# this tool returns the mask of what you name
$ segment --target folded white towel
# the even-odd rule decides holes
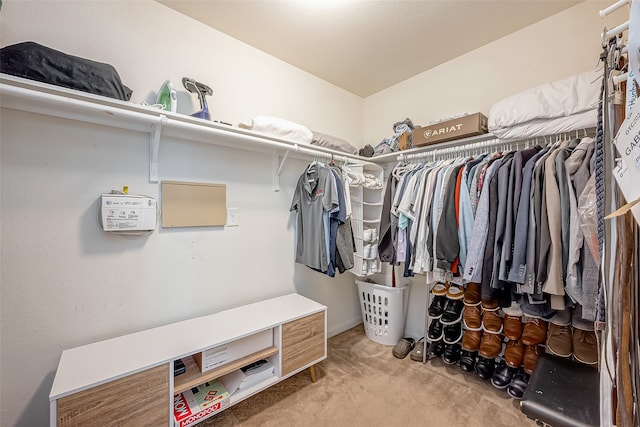
[[[297,143],[311,144],[313,138],[313,134],[309,129],[304,126],[281,118],[269,116],[257,116],[247,122],[238,123],[238,127],[264,133]]]

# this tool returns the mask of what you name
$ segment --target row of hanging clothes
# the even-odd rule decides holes
[[[420,273],[427,274],[427,283],[450,280],[460,283],[481,283],[483,300],[497,300],[502,308],[516,306],[529,316],[548,318],[581,305],[580,317],[589,323],[595,319],[598,284],[598,266],[597,239],[588,231],[594,215],[593,170],[594,139],[564,134],[543,145],[522,141],[523,149],[518,149],[517,144],[499,143],[501,150],[488,153],[453,153],[440,160],[423,158],[416,162],[401,161],[394,168],[388,179],[382,215],[379,252],[381,260],[396,265],[404,263],[404,277]],[[584,217],[584,227],[580,226],[580,212]],[[585,228],[589,238],[585,244]]]
[[[335,276],[336,270],[341,274],[354,267],[355,240],[351,222],[352,214],[351,194],[350,187],[361,186],[373,188],[381,188],[382,184],[376,177],[350,168],[348,162],[338,165],[332,159],[327,164],[317,157],[305,169],[298,179],[289,211],[296,213],[296,249],[295,262],[303,264],[316,271],[321,272],[331,277]]]

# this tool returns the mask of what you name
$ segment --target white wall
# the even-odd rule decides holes
[[[272,191],[272,156],[164,138],[160,150],[160,179],[226,183],[228,205],[240,208],[239,228],[161,229],[145,238],[126,238],[101,233],[97,223],[97,199],[102,192],[128,185],[131,192],[159,196],[159,185],[148,182],[148,135],[19,112],[3,108],[0,120],[1,238],[1,308],[0,426],[43,426],[49,422],[48,396],[59,358],[63,349],[296,291],[328,306],[328,333],[334,334],[362,322],[352,274],[329,279],[293,262],[294,230],[289,208],[295,183],[306,163],[289,159],[281,176],[281,192]],[[151,1],[120,2],[4,1],[0,17],[2,46],[30,39],[71,54],[113,64],[126,84],[134,90],[132,101],[153,100],[155,91],[167,77],[176,82],[188,75],[213,86],[212,109],[214,118],[235,123],[258,114],[274,114],[360,143],[362,99]],[[182,105],[181,112],[191,112],[197,105]]]

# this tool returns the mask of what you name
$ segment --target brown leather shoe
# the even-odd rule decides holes
[[[521,336],[523,344],[528,345],[535,345],[540,344],[544,342],[547,336],[547,322],[541,319],[537,318],[530,318],[528,322],[524,326],[522,336]]]
[[[563,325],[561,326],[550,323],[549,326],[547,342],[547,350],[551,353],[561,357],[570,357],[572,354],[573,342],[571,325]]]
[[[484,357],[490,359],[494,358],[499,355],[502,348],[502,335],[484,332],[481,341],[479,350],[479,354]]]
[[[445,283],[437,282],[433,287],[431,291],[434,295],[440,295],[445,296],[449,287],[449,282]]]
[[[509,340],[506,345],[504,356],[505,361],[508,366],[513,368],[517,368],[522,365],[525,352],[525,348],[520,340]]]
[[[505,315],[504,320],[503,318],[504,332],[505,336],[510,340],[517,340],[521,337],[523,329],[523,325],[520,316]]]
[[[528,374],[532,374],[534,370],[538,360],[540,352],[540,349],[538,345],[531,346],[526,346],[524,355],[523,364],[524,371]]]
[[[498,301],[494,299],[490,300],[482,300],[481,303],[482,307],[484,311],[495,311],[499,309],[500,307]]]
[[[590,365],[598,365],[598,348],[596,336],[594,331],[585,331],[580,329],[574,328],[573,335],[573,354],[576,360],[579,362]]]
[[[484,311],[482,315],[482,324],[483,330],[490,333],[497,334],[501,333],[503,329],[502,318],[499,316],[498,311]]]
[[[463,314],[463,322],[467,330],[480,331],[482,330],[482,320],[480,306],[478,305],[472,305],[470,306],[465,304]]]
[[[477,351],[480,346],[482,335],[482,331],[478,330],[479,331],[465,330],[462,341],[462,349],[469,351]]]
[[[464,300],[465,304],[470,305],[478,305],[481,301],[481,284],[471,282],[466,284],[464,291]]]

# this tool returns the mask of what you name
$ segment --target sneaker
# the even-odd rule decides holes
[[[462,289],[459,287],[454,285],[449,287],[446,294],[447,298],[456,300],[463,299],[464,293]]]
[[[435,295],[429,307],[428,311],[429,315],[432,319],[436,319],[440,318],[444,310],[447,299],[445,296]]]
[[[508,366],[506,362],[502,358],[497,365],[491,379],[491,382],[493,386],[499,389],[504,389],[508,387],[511,383],[513,378],[519,369]]]
[[[450,324],[455,323],[460,321],[462,317],[462,313],[464,306],[463,300],[459,299],[460,300],[447,299],[447,301],[442,315],[440,321],[444,324]]]
[[[547,342],[547,349],[553,354],[562,357],[570,357],[572,354],[573,342],[571,325],[564,325],[560,326],[552,323],[549,323]]]
[[[427,335],[429,340],[433,342],[434,341],[440,341],[443,336],[443,326],[439,319],[433,319],[428,329],[428,333]]]
[[[431,291],[434,295],[442,295],[442,296],[446,295],[449,285],[448,283],[441,283],[439,282],[434,285]]]
[[[594,331],[587,331],[575,328],[573,332],[573,354],[576,360],[579,362],[590,365],[598,365],[598,346],[596,336]]]

